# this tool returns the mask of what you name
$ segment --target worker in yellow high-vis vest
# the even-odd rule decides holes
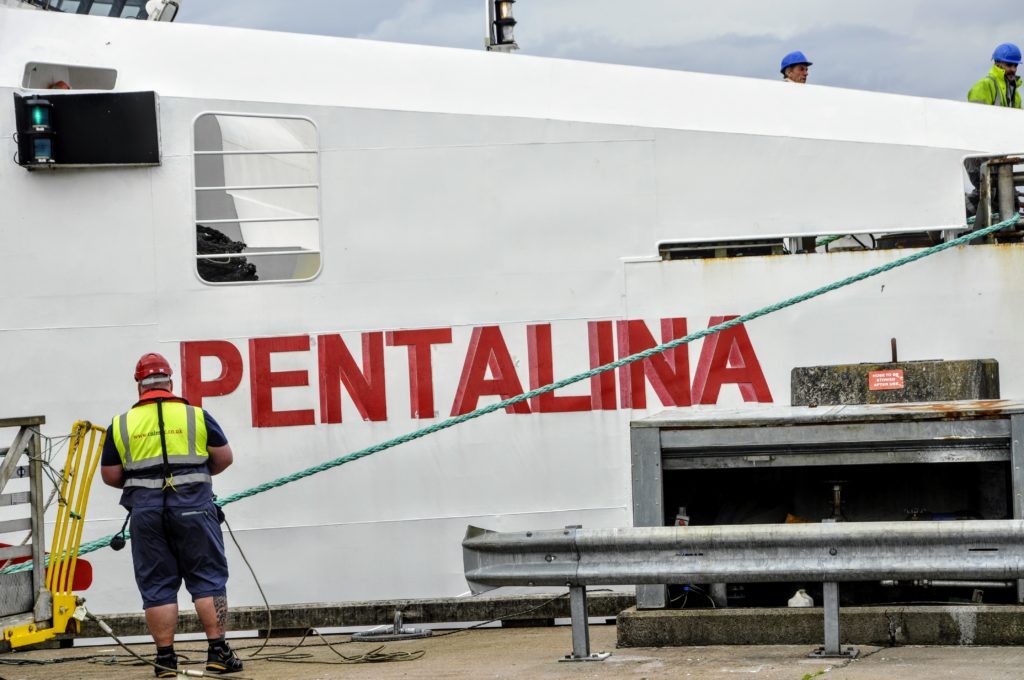
[[[997,46],[992,55],[993,65],[989,73],[974,84],[968,93],[968,101],[990,105],[1021,109],[1021,79],[1016,75],[1018,67],[1022,60],[1022,54],[1020,49],[1017,45],[1010,43],[1004,43]]]
[[[155,673],[157,677],[177,677],[177,658],[173,646],[178,616],[178,592],[183,581],[192,598],[209,642],[206,671],[220,673],[242,671],[242,663],[225,640],[228,569],[220,523],[220,509],[215,505],[211,479],[233,463],[233,453],[223,430],[210,414],[173,394],[172,370],[165,357],[151,352],[140,359],[134,371],[140,400],[128,411],[114,418],[107,432],[101,463],[101,473],[104,483],[123,490],[120,504],[129,510],[135,578],[143,600],[146,621],[157,648]]]

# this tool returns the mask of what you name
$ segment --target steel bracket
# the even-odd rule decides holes
[[[583,657],[577,657],[571,654],[560,658],[558,662],[578,662],[599,661],[603,661],[612,655],[608,652],[596,652]]]

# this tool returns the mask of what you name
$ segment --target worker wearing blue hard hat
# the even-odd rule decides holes
[[[784,56],[781,62],[780,72],[783,76],[784,81],[802,84],[806,84],[809,68],[812,64],[802,51],[794,51]]]
[[[1004,43],[997,46],[994,51],[992,57],[994,63],[989,73],[978,81],[970,90],[967,97],[970,102],[1021,109],[1021,79],[1016,75],[1018,67],[1022,60],[1021,50],[1017,45],[1010,43]]]

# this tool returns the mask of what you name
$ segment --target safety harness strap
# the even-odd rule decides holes
[[[126,480],[124,486],[126,488],[133,487],[155,489],[165,489],[167,485],[167,479],[145,478],[133,477]],[[205,483],[212,483],[212,478],[208,473],[197,472],[172,477],[174,484]]]
[[[177,491],[174,484],[174,477],[171,468],[167,448],[162,407],[164,399],[158,397],[156,400],[158,419],[158,424],[162,455],[165,481],[162,489],[166,490],[168,488]]]

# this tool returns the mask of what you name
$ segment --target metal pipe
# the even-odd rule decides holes
[[[493,43],[493,32],[494,8],[492,0],[484,0],[485,10],[484,14],[485,20],[485,36],[484,45],[486,50],[490,50]]]
[[[32,573],[36,597],[33,611],[36,623],[53,618],[52,599],[46,582],[44,512],[45,498],[43,488],[42,450],[40,438],[35,430],[28,430],[31,434],[28,443],[30,455],[29,471],[30,485],[33,562]]]
[[[824,582],[823,587],[824,631],[824,646],[819,648],[807,655],[813,658],[856,658],[859,654],[859,650],[850,646],[844,650],[841,646],[840,615],[840,605],[838,591],[838,582]]]
[[[577,586],[569,589],[573,653],[558,659],[563,662],[574,662],[603,661],[611,655],[607,652],[601,652],[591,653],[590,648],[586,588]]]
[[[998,167],[997,180],[997,191],[1000,219],[1004,220],[1019,212],[1019,208],[1017,200],[1016,189],[1013,177],[1013,165],[1001,165]]]
[[[1024,519],[1024,467],[1024,414],[1017,414],[1010,417],[1011,429],[1010,464],[1011,468],[1010,479],[1011,477],[1012,509],[1014,519]],[[1024,603],[1024,580],[1017,580],[1017,600],[1018,604]]]
[[[823,587],[824,629],[824,654],[830,657],[840,656],[841,652],[840,643],[840,625],[838,583],[834,582],[824,582]]]
[[[991,202],[992,184],[989,168],[989,161],[981,162],[979,174],[980,180],[978,206],[977,206],[975,227],[981,229],[992,225],[992,221]]]
[[[1016,586],[1016,581],[983,581],[961,580],[946,580],[919,579],[910,581],[886,580],[880,581],[880,585],[884,587],[894,587],[902,585],[909,585],[921,587],[977,588],[1012,588]]]
[[[572,587],[570,591],[570,607],[572,626],[573,658],[583,658],[589,656],[590,652],[588,617],[586,598],[586,589],[582,587]]]

